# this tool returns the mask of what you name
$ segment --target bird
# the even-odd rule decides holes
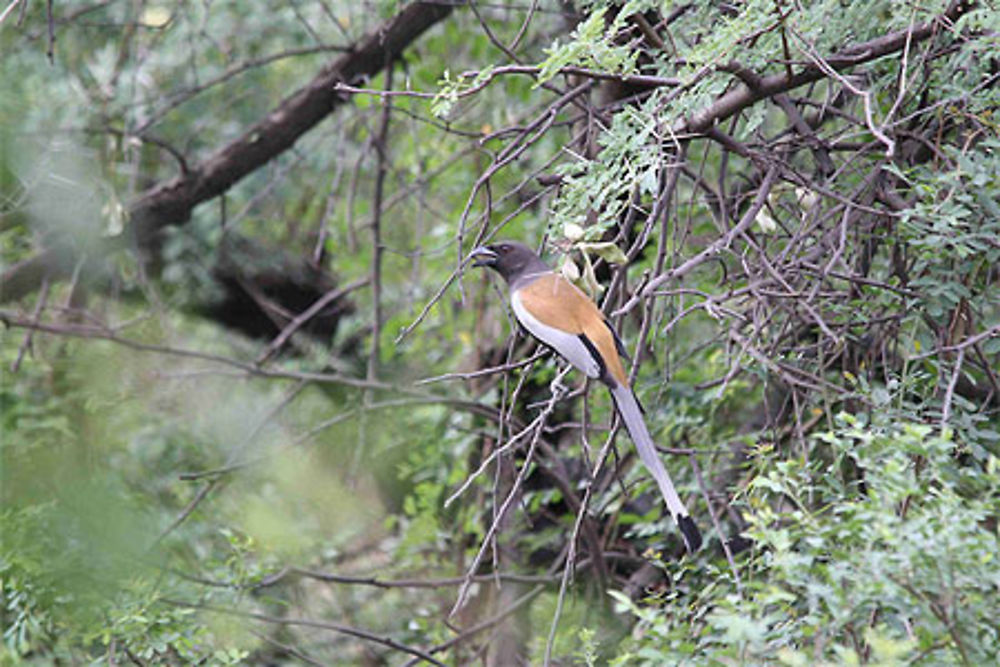
[[[628,381],[621,358],[626,355],[621,338],[593,301],[581,290],[547,265],[533,249],[520,242],[504,240],[475,248],[469,255],[473,266],[491,268],[505,280],[509,288],[511,306],[517,320],[532,336],[551,349],[587,376],[601,381],[608,387],[617,410],[637,449],[640,459],[656,481],[670,513],[680,531],[687,549],[692,554],[703,544],[701,534],[679,496],[656,450],[655,444],[648,430],[638,401]]]

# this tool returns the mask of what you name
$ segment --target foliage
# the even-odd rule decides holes
[[[741,563],[747,584],[742,594],[711,586],[698,601],[707,614],[684,617],[645,610],[618,593],[618,604],[640,618],[640,636],[618,659],[622,665],[642,663],[650,656],[676,664],[695,659],[746,664],[874,663],[987,664],[997,661],[996,617],[998,532],[983,529],[983,522],[996,515],[997,458],[991,456],[984,467],[971,471],[959,463],[950,433],[935,433],[929,426],[903,423],[869,424],[845,414],[838,417],[839,428],[812,437],[808,449],[791,457],[775,450],[760,450],[754,465],[759,472],[742,500],[756,547]]]
[[[263,117],[280,121],[304,85],[418,3],[339,1],[284,3],[53,3],[52,44],[45,3],[11,4],[0,35],[0,254],[4,278],[26,279],[33,260],[55,255],[16,304],[0,288],[0,614],[3,664],[126,662],[145,664],[404,664],[420,650],[447,664],[467,664],[488,652],[555,664],[997,664],[1000,418],[1000,157],[996,3],[811,1],[484,3],[455,8],[375,77],[349,79],[329,118],[148,240],[135,235],[137,204],[144,195],[212,186],[201,167],[214,155],[271,137],[242,135]],[[570,372],[561,401],[550,401],[561,366],[515,334],[493,281],[462,266],[473,244],[500,236],[547,244],[550,261],[600,301],[635,363],[635,387],[678,489],[708,539],[704,550],[688,556],[625,436],[609,442],[615,409],[603,388]],[[323,294],[352,286],[321,314],[330,326],[277,336]],[[877,58],[871,55],[891,35],[905,36]]]
[[[87,383],[85,392],[68,377],[57,380],[65,389],[55,389],[37,367],[27,368],[15,390],[7,386],[3,394],[3,512],[0,516],[0,579],[2,583],[5,660],[16,662],[19,655],[34,660],[68,661],[127,652],[144,661],[159,661],[174,657],[183,662],[197,662],[222,652],[212,660],[236,663],[245,652],[216,635],[188,609],[163,606],[162,574],[144,564],[152,556],[143,550],[152,538],[149,513],[157,509],[162,513],[176,506],[168,501],[160,508],[138,500],[147,488],[167,481],[147,479],[146,470],[168,470],[164,460],[150,457],[148,469],[122,457],[133,443],[122,442],[126,438],[144,439],[140,429],[113,431],[122,422],[117,401],[113,404],[96,383]],[[166,457],[177,454],[164,448],[158,452]]]

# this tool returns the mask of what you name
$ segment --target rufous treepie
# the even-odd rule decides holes
[[[485,266],[493,269],[505,279],[510,289],[510,301],[517,320],[531,334],[589,377],[598,379],[608,386],[618,411],[638,451],[641,460],[657,482],[668,509],[679,528],[689,552],[698,550],[703,540],[699,531],[679,497],[669,476],[660,459],[646,425],[637,399],[630,386],[620,358],[625,353],[621,340],[596,305],[577,287],[547,266],[531,248],[519,242],[501,241],[476,248],[470,255],[474,266]]]

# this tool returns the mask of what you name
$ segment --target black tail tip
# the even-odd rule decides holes
[[[690,516],[681,515],[676,517],[678,526],[684,539],[687,549],[689,553],[694,553],[698,551],[702,545],[702,537],[698,528]]]

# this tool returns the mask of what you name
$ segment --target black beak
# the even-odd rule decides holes
[[[476,267],[481,267],[485,266],[489,267],[495,265],[498,258],[498,254],[488,246],[481,246],[476,248],[470,253],[469,258],[474,260],[472,265]]]

